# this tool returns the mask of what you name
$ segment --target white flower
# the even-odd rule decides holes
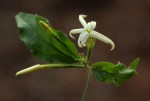
[[[96,39],[100,40],[105,43],[110,44],[111,44],[112,48],[111,49],[112,51],[115,47],[115,45],[113,41],[107,37],[100,33],[94,30],[96,26],[96,22],[94,21],[93,21],[86,23],[87,22],[83,19],[88,16],[84,15],[79,15],[79,20],[81,24],[82,24],[84,28],[75,29],[71,30],[69,34],[70,36],[71,37],[75,39],[72,35],[72,34],[76,34],[80,33],[80,35],[78,39],[78,46],[81,47],[86,46],[86,43],[89,37],[92,37]]]

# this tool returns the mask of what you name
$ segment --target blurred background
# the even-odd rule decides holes
[[[41,15],[48,18],[54,28],[61,30],[67,34],[71,29],[78,28],[82,27],[78,20],[78,14],[88,14],[86,21],[90,21],[95,20],[97,23],[96,31],[103,33],[115,42],[116,46],[115,51],[110,51],[110,46],[103,43],[99,41],[97,41],[92,58],[91,63],[99,61],[108,61],[112,62],[116,64],[118,60],[125,64],[129,65],[132,60],[140,56],[141,60],[137,70],[139,74],[130,79],[121,86],[122,87],[117,88],[112,85],[108,85],[98,82],[94,79],[88,96],[87,101],[150,101],[150,44],[150,0],[0,0],[0,101],[80,101],[84,88],[86,81],[86,72],[82,70],[78,69],[61,69],[53,70],[55,69],[44,70],[30,74],[18,77],[15,77],[15,73],[20,70],[25,68],[39,63],[41,64],[46,63],[34,57],[27,49],[23,43],[19,38],[18,28],[16,27],[15,16],[18,12],[24,12]],[[78,40],[72,40],[75,42]]]

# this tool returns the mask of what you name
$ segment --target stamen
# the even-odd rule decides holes
[[[91,29],[88,28],[86,31],[89,33],[91,32]]]

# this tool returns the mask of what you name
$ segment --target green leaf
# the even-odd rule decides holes
[[[116,85],[114,86],[119,86],[125,82],[127,80],[136,74],[136,71],[133,69],[127,68],[124,64],[120,63],[119,62],[116,66],[117,71],[114,73],[114,82],[112,82]]]
[[[120,86],[123,83],[128,79],[134,75],[136,74],[136,73],[135,69],[131,68],[130,68],[132,66],[128,66],[130,67],[128,69],[124,64],[120,63],[120,62],[116,65],[109,62],[98,62],[92,65],[92,70],[97,80],[105,83],[112,83],[116,86]],[[136,68],[134,67],[138,65],[134,65],[138,63],[136,62],[140,62],[137,60],[135,62],[134,60],[131,64],[134,68]]]
[[[129,67],[132,69],[136,69],[138,64],[139,64],[140,58],[135,59],[132,63],[131,63]]]
[[[112,83],[114,78],[113,79],[113,74],[115,67],[115,65],[111,63],[107,62],[100,62],[93,64],[92,69],[95,76],[97,80],[105,83]]]
[[[75,45],[65,36],[65,34],[57,30],[56,30],[50,26],[49,22],[46,18],[36,15],[28,14],[24,13],[20,13],[16,15],[16,19],[17,25],[19,29],[20,35],[21,40],[24,42],[27,47],[34,55],[40,59],[53,63],[71,63],[78,62],[79,58],[78,52]],[[52,32],[50,32],[42,28],[39,23],[41,21],[47,23],[52,30]]]

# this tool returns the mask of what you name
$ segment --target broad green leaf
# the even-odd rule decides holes
[[[98,63],[93,64],[93,69],[106,71],[110,73],[113,73],[115,69],[115,66],[117,66],[109,62],[96,62]]]
[[[50,26],[49,22],[46,18],[36,15],[29,14],[25,13],[20,13],[16,15],[16,19],[17,25],[19,29],[20,35],[21,40],[24,42],[27,47],[34,55],[40,59],[53,63],[73,63],[78,61],[79,59],[78,51],[77,51],[76,47],[65,35],[65,34],[57,30],[56,30]],[[51,32],[49,32],[42,28],[39,23],[41,21],[42,21],[48,24],[53,31],[53,33]],[[57,36],[57,37],[53,35],[54,34],[58,35]]]
[[[114,78],[113,79],[113,74],[115,67],[115,65],[111,63],[107,62],[97,62],[99,63],[95,63],[92,67],[94,68],[92,68],[95,76],[97,80],[105,83],[112,83]]]
[[[113,64],[109,62],[99,62],[92,65],[92,70],[97,80],[105,83],[112,83],[116,85],[114,86],[119,86],[123,83],[128,79],[134,75],[136,74],[136,73],[135,69],[130,68],[130,67],[128,68],[123,64],[119,62],[117,65]],[[133,64],[137,62],[135,62],[130,63]]]

